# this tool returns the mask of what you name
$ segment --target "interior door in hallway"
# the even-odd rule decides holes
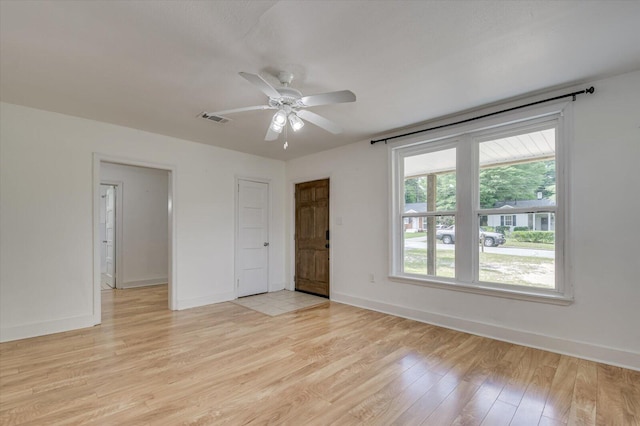
[[[327,297],[330,295],[329,268],[329,179],[313,181],[297,184],[295,188],[295,290],[307,292]]]
[[[115,261],[115,225],[115,186],[111,185],[101,185],[104,190],[105,224],[103,247],[105,262],[105,270],[102,278],[105,284],[112,288],[116,288],[116,277],[115,270],[116,266]]]
[[[238,199],[237,262],[238,268],[237,277],[238,297],[268,292],[268,257],[269,241],[268,237],[269,199],[269,187],[267,183],[247,180],[238,180]]]

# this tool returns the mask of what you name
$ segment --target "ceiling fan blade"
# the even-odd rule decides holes
[[[243,72],[239,72],[240,76],[241,76],[251,83],[264,93],[270,98],[278,99],[282,97],[279,92],[265,80],[261,76],[254,74]]]
[[[257,110],[262,110],[273,109],[275,108],[268,105],[262,105],[258,106],[255,106],[245,107],[227,110],[214,112],[208,114],[222,116],[227,114],[231,114],[248,111]]]
[[[278,139],[279,135],[280,134],[272,130],[271,125],[270,127],[269,125],[268,130],[265,136],[265,140],[268,141],[272,141]]]
[[[335,123],[313,112],[306,110],[301,110],[296,113],[299,117],[329,132],[334,134],[338,134],[342,132],[342,128]]]
[[[330,104],[352,102],[356,101],[356,95],[352,92],[348,90],[344,90],[338,91],[314,95],[306,96],[301,98],[301,102],[306,106],[314,106]]]

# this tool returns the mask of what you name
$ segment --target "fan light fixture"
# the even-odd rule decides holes
[[[288,113],[283,109],[276,111],[272,119],[271,126],[272,130],[277,133],[281,133],[283,129],[286,125],[287,117],[293,131],[298,131],[304,126],[304,122],[293,112]]]
[[[304,126],[304,122],[294,113],[292,113],[288,116],[291,127],[294,131],[298,131]]]
[[[286,122],[287,114],[284,110],[280,109],[282,110],[277,111],[273,118],[273,122],[277,125],[281,127],[283,127],[284,126]]]
[[[277,133],[281,133],[283,129],[283,126],[276,124],[278,123],[272,122],[270,127],[271,127],[272,130]]]
[[[286,124],[287,117],[287,113],[283,110],[281,109],[276,112],[272,119],[271,128],[274,132],[279,133],[281,133],[283,129]]]

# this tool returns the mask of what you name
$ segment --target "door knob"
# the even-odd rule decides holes
[[[268,242],[264,242],[263,246],[265,247],[269,246],[269,243]]]

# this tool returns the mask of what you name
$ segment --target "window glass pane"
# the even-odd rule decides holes
[[[479,150],[480,171],[479,176],[479,192],[480,208],[526,208],[555,206],[556,201],[555,128],[531,132],[484,142],[480,143]],[[520,225],[507,216],[503,218],[501,226],[513,228]]]
[[[518,225],[512,230],[502,230],[497,226],[480,227],[479,264],[479,281],[509,284],[551,289],[555,289],[555,214],[548,212],[538,213],[530,212],[510,216]],[[493,216],[500,215],[488,215],[487,220],[491,226]]]
[[[403,240],[404,248],[403,273],[453,278],[455,277],[455,215],[446,216],[412,217],[405,217],[403,222],[404,226],[404,235]],[[432,228],[436,232],[428,232]]]
[[[404,213],[420,213],[428,211],[456,210],[456,177],[455,173],[456,159],[456,149],[452,148],[408,157],[404,158]]]

